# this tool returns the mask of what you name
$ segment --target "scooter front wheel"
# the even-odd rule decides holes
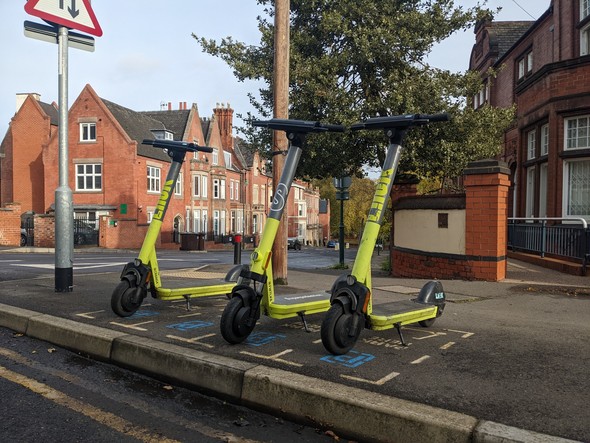
[[[111,301],[111,307],[114,313],[122,317],[128,317],[134,314],[141,305],[145,294],[141,294],[141,289],[137,287],[128,280],[124,279],[116,286],[112,294]]]
[[[433,325],[436,319],[437,318],[430,318],[432,319],[423,320],[418,322],[420,326],[425,327],[429,327]]]
[[[355,313],[346,313],[343,306],[339,303],[334,303],[328,311],[321,325],[321,339],[324,346],[327,351],[335,355],[340,355],[345,354],[353,348],[358,338],[363,327],[363,322],[360,318],[356,322],[354,316],[359,314]]]
[[[252,307],[246,306],[242,297],[234,296],[227,304],[221,316],[220,324],[221,334],[226,341],[231,344],[238,344],[245,340],[250,334],[254,328],[256,320],[251,318],[250,314]]]

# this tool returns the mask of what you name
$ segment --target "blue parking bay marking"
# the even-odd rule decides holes
[[[148,310],[139,310],[127,318],[132,319],[134,319],[144,317],[149,317],[159,315],[159,312]]]
[[[166,327],[171,329],[175,329],[180,331],[184,331],[201,328],[212,326],[215,323],[198,320],[190,321],[175,324],[167,325]]]
[[[264,332],[256,332],[251,334],[246,341],[246,344],[253,346],[262,346],[267,344],[278,339],[283,339],[287,336],[280,334],[272,334]]]
[[[335,356],[336,355],[328,355],[321,358],[320,360],[333,364],[344,366],[350,368],[356,368],[374,359],[376,357],[373,355],[364,353],[360,353],[356,351],[352,350],[347,353],[348,354]]]

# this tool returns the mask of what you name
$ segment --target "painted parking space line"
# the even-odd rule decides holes
[[[419,364],[431,358],[430,357],[429,355],[425,355],[409,363],[414,365],[416,364]]]
[[[105,312],[105,310],[100,310],[98,311],[87,312],[83,313],[75,314],[77,316],[89,319],[96,319],[95,314],[97,314]]]
[[[399,339],[390,339],[382,337],[376,336],[367,338],[363,338],[363,342],[371,345],[380,347],[391,348],[397,350],[401,350],[408,349],[413,343],[409,343],[404,347]]]
[[[199,316],[203,314],[199,312],[193,312],[188,314],[178,315],[177,318],[186,318],[188,317]]]
[[[439,349],[443,350],[447,350],[448,349],[457,343],[455,342],[448,342],[440,347]]]
[[[375,359],[375,356],[371,354],[363,353],[354,350],[350,350],[347,354],[339,355],[334,355],[330,354],[320,358],[321,361],[336,365],[343,366],[349,368],[356,368]]]
[[[277,362],[286,364],[292,366],[298,367],[302,367],[305,365],[294,362],[286,360],[281,358],[281,357],[294,351],[291,349],[286,350],[270,356],[262,355],[245,351],[241,351],[240,354],[258,358],[265,360],[271,360]]]
[[[400,375],[401,374],[397,372],[393,372],[376,381],[365,379],[358,377],[342,374],[340,374],[340,378],[341,377],[348,380],[360,382],[378,386],[380,386]]]
[[[476,333],[471,332],[456,330],[447,329],[447,331],[462,334],[461,338],[468,338],[474,335]]]
[[[147,331],[149,330],[141,327],[139,326],[147,324],[154,323],[155,322],[153,320],[134,324],[126,324],[115,322],[110,322],[110,324],[117,326],[123,327],[124,328],[136,330],[141,331]]]
[[[214,323],[212,322],[197,320],[188,321],[167,325],[166,328],[173,329],[183,332],[190,330],[203,328],[213,326]]]
[[[203,346],[209,349],[214,349],[216,346],[206,343],[202,342],[201,340],[216,336],[216,334],[212,333],[211,334],[201,335],[203,336],[189,338],[181,337],[173,335],[166,335],[166,337],[175,340],[181,341],[181,342]]]

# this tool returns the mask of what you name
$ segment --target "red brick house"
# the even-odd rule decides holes
[[[44,214],[46,208],[44,197],[44,169],[42,155],[42,147],[48,145],[52,139],[57,138],[58,120],[57,106],[41,102],[39,94],[17,94],[17,112],[11,121],[9,128],[0,146],[0,207],[12,202],[20,203],[22,212],[31,211]]]
[[[125,230],[125,235],[105,242],[107,247],[139,247],[155,209],[171,160],[162,150],[141,144],[142,140],[158,137],[194,142],[212,147],[213,153],[198,153],[187,155],[163,224],[161,244],[177,247],[181,233],[203,233],[208,241],[207,248],[212,247],[233,234],[244,234],[252,244],[262,231],[270,204],[272,182],[258,153],[245,147],[242,141],[232,135],[233,109],[219,104],[210,118],[201,118],[195,103],[190,108],[182,101],[174,111],[170,102],[164,111],[138,112],[99,97],[90,85],[86,85],[69,110],[69,185],[72,190],[75,216],[87,219],[89,224],[97,229],[102,215],[138,228]],[[23,212],[30,211],[42,214],[54,210],[54,193],[58,183],[57,107],[41,103],[35,95],[24,95],[23,105],[18,110],[2,143],[0,194],[0,207],[18,200]]]
[[[487,103],[500,107],[517,106],[517,122],[505,135],[502,156],[511,169],[511,202],[508,216],[521,217],[581,217],[590,219],[590,0],[553,0],[544,14],[535,22],[504,22],[482,21],[475,27],[476,41],[470,57],[470,69],[480,71],[485,85],[473,101],[473,106],[478,107]],[[487,73],[490,67],[498,71],[497,78],[488,78]]]

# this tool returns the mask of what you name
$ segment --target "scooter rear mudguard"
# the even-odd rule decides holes
[[[440,317],[442,315],[446,302],[446,296],[441,282],[433,280],[426,283],[422,288],[416,299],[414,301],[418,303],[426,304],[430,305],[434,305],[438,307],[437,312],[437,317]]]

